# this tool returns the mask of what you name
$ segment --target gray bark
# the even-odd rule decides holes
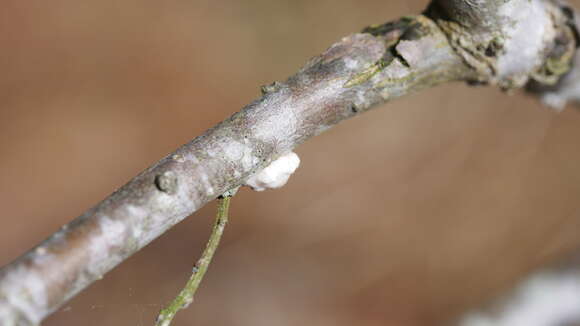
[[[264,95],[229,118],[161,160],[30,251],[0,270],[0,319],[3,325],[35,325],[61,306],[66,301],[181,220],[224,192],[243,184],[246,179],[309,138],[317,135],[343,120],[362,113],[386,101],[442,83],[456,81],[495,84],[505,88],[521,87],[532,80],[542,86],[558,82],[567,71],[576,47],[575,35],[568,16],[561,6],[539,0],[483,1],[442,0],[432,4],[425,15],[404,18],[384,25],[368,27],[361,33],[347,36],[310,61],[293,76],[284,81],[263,88]],[[533,19],[534,39],[530,41],[523,37],[522,30],[530,28],[528,19]]]

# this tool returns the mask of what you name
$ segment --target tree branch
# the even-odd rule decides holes
[[[521,87],[530,81],[542,85],[554,85],[559,81],[561,76],[569,70],[576,48],[576,30],[572,9],[561,2],[538,0],[475,0],[434,0],[428,10],[449,37],[451,44],[468,65],[478,72],[477,82],[493,84],[506,89]]]
[[[174,225],[226,191],[241,185],[250,177],[298,145],[343,120],[360,114],[379,104],[425,88],[452,81],[486,82],[508,88],[523,86],[530,78],[542,84],[558,80],[566,71],[551,71],[546,64],[552,61],[567,65],[571,59],[562,54],[575,51],[575,43],[567,19],[560,7],[537,0],[520,0],[483,2],[482,10],[468,15],[464,7],[473,1],[440,1],[433,3],[425,15],[403,18],[397,21],[367,28],[361,33],[347,36],[320,55],[312,59],[297,73],[284,82],[263,87],[264,95],[234,115],[156,163],[96,206],[68,224],[35,248],[0,270],[0,319],[6,325],[35,325],[77,293]],[[504,20],[506,16],[514,16],[505,8],[511,3],[525,15],[539,18],[534,22],[543,26],[543,30],[532,35],[540,39],[530,43],[512,43],[528,25],[521,19]],[[500,30],[485,28],[480,17],[494,17],[502,24]],[[513,52],[515,45],[527,47],[529,51]],[[557,43],[559,36],[567,42]]]
[[[553,267],[534,272],[516,285],[513,289],[488,303],[484,306],[464,314],[454,324],[462,326],[480,326],[543,325],[547,326],[568,325],[577,325],[580,321],[580,257],[576,254],[565,261]]]
[[[229,210],[231,195],[226,195],[218,199],[218,205],[216,217],[210,237],[201,258],[197,262],[194,267],[190,278],[184,287],[173,301],[165,308],[160,311],[156,322],[156,326],[169,326],[177,312],[188,307],[193,302],[194,296],[211,262],[219,244],[229,217]]]

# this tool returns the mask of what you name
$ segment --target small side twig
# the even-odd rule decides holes
[[[559,1],[529,0],[434,0],[424,15],[408,16],[380,25],[371,26],[362,32],[345,37],[311,60],[294,75],[285,80],[264,88],[264,94],[235,114],[165,157],[31,250],[0,269],[0,320],[3,326],[28,326],[37,325],[75,295],[162,234],[226,190],[244,184],[284,154],[343,120],[359,115],[382,103],[443,83],[456,81],[495,84],[507,89],[522,86],[530,79],[549,86],[561,79],[548,93],[542,89],[538,91],[552,106],[560,106],[568,99],[580,99],[577,90],[580,83],[573,72],[561,78],[571,66],[579,70],[580,64],[572,64],[571,58],[577,55],[578,25],[573,10]]]
[[[187,308],[191,303],[198,288],[207,270],[221,239],[226,225],[228,221],[228,216],[231,194],[226,194],[218,198],[218,204],[216,218],[211,234],[205,249],[202,255],[193,268],[192,274],[185,286],[171,303],[165,308],[161,310],[157,318],[156,326],[169,326],[174,317],[179,310]]]

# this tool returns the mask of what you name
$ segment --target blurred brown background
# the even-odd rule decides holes
[[[224,241],[193,306],[177,315],[176,325],[436,325],[497,293],[535,267],[558,258],[580,244],[580,150],[580,112],[571,108],[557,115],[519,92],[510,96],[491,88],[472,88],[457,83],[408,97],[346,122],[298,148],[303,164],[284,189],[260,193],[243,190],[233,201],[231,222]],[[90,207],[147,166],[259,96],[259,85],[286,78],[313,56],[344,35],[405,14],[417,13],[426,5],[426,1],[284,0],[231,1],[74,0],[38,1],[1,0],[0,17],[0,265],[4,265]],[[48,319],[44,325],[151,325],[161,305],[169,301],[184,283],[207,238],[214,213],[213,204],[197,212],[97,282]]]

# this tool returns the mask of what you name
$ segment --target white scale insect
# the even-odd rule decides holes
[[[296,170],[300,164],[300,160],[297,154],[293,152],[290,152],[271,162],[269,165],[246,180],[245,185],[250,187],[256,191],[262,191],[269,189],[279,188],[285,185],[290,177]]]

